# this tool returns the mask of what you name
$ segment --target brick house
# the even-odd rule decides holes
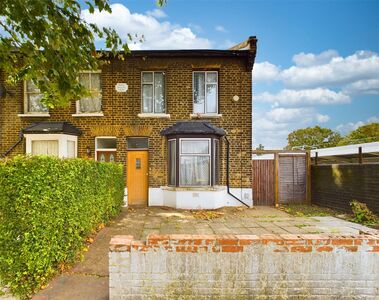
[[[96,72],[81,72],[79,79],[91,92],[91,96],[72,102],[69,107],[48,110],[41,104],[39,90],[30,82],[22,82],[12,87],[5,85],[5,74],[0,73],[0,87],[8,92],[0,100],[0,156],[11,157],[18,154],[44,154],[62,157],[77,157],[123,163],[125,171],[125,197],[129,204],[162,205],[180,208],[214,208],[230,205],[241,205],[240,201],[252,206],[251,171],[252,128],[252,70],[256,53],[256,38],[251,36],[248,40],[228,50],[148,50],[134,51],[123,61],[115,58]]]

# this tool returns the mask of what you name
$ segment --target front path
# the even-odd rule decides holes
[[[274,208],[266,207],[260,207],[252,209],[242,208],[225,208],[214,211],[192,211],[158,207],[150,207],[148,208],[124,208],[120,216],[107,227],[100,231],[81,262],[69,271],[64,273],[53,280],[47,288],[36,295],[33,299],[38,300],[77,300],[75,299],[86,300],[108,299],[108,248],[111,237],[117,235],[132,235],[137,239],[145,239],[148,234],[158,233],[163,234],[244,234],[284,234],[288,233],[299,234],[317,234],[321,233],[338,234],[359,234],[359,231],[375,231],[366,227],[331,217],[295,217]]]

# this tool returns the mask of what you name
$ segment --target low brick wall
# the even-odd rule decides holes
[[[110,292],[110,299],[210,299],[300,299],[328,299],[338,297],[353,299],[377,299],[379,292],[379,235],[340,236],[318,235],[220,235],[149,235],[146,242],[133,240],[133,236],[116,236],[111,241],[109,258]]]
[[[346,164],[324,165],[312,166],[311,182],[312,196],[312,203],[327,207],[336,209],[347,212],[352,212],[349,203],[354,199],[364,203],[374,212],[379,215],[379,163],[371,163],[369,164]]]

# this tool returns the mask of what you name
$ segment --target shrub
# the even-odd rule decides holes
[[[363,224],[367,224],[367,225],[375,223],[377,220],[376,216],[370,210],[365,203],[358,202],[357,200],[353,200],[350,204],[351,207],[354,215],[353,220],[355,222]]]
[[[122,166],[118,164],[102,163],[89,160],[75,159],[62,159],[44,156],[19,156],[12,160],[0,161],[0,281],[9,286],[12,292],[24,298],[29,296],[39,289],[55,274],[62,265],[71,264],[78,259],[83,248],[87,236],[94,232],[98,225],[106,222],[119,213],[123,203],[124,183]]]

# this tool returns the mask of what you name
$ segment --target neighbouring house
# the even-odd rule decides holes
[[[214,208],[231,205],[252,205],[251,171],[252,141],[252,71],[256,54],[256,37],[251,38],[228,50],[148,50],[134,51],[123,60],[112,58],[96,72],[80,72],[79,80],[91,91],[91,96],[73,101],[70,107],[49,109],[40,104],[41,95],[32,82],[20,82],[15,88],[5,85],[5,74],[1,73],[0,84],[8,90],[7,96],[0,99],[0,155],[11,157],[18,154],[47,155],[70,158],[79,157],[108,162],[118,162],[124,165],[126,198],[129,205],[161,205],[179,208]]]

